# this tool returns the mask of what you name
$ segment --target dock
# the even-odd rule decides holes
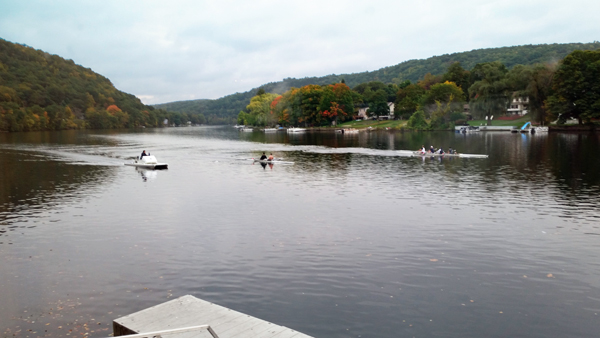
[[[517,127],[511,126],[479,126],[479,130],[482,131],[509,131],[509,132],[515,129],[517,129]]]
[[[312,338],[312,337],[291,329],[271,323],[225,307],[199,299],[189,294],[117,319],[113,320],[113,336],[120,336],[135,335],[135,337],[158,337],[189,338],[193,337],[208,338],[240,338],[244,337],[265,338]]]

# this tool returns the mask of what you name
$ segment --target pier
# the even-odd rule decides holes
[[[479,130],[482,131],[509,131],[509,132],[518,128],[514,126],[479,126]]]
[[[297,331],[265,321],[237,311],[199,299],[190,295],[187,295],[140,311],[114,320],[113,325],[113,336],[136,335],[133,337],[168,337],[185,338],[190,337],[213,338],[240,338],[244,337],[267,338],[312,338]]]

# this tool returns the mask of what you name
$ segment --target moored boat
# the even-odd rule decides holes
[[[530,131],[531,134],[540,133],[547,133],[549,131],[548,127],[532,127]]]
[[[132,166],[140,168],[149,169],[168,169],[168,164],[166,163],[158,163],[155,156],[151,155],[147,155],[140,158],[138,157],[137,156],[133,163],[125,163],[126,166]]]
[[[288,128],[287,131],[289,133],[295,133],[306,132],[306,128],[302,128],[290,127],[292,128]]]

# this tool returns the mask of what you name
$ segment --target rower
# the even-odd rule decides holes
[[[267,160],[269,161],[273,161],[274,159],[273,155],[271,152]]]
[[[260,160],[267,160],[267,157],[264,151],[262,155],[260,158]]]
[[[430,146],[430,153],[435,153],[435,150],[433,146]]]
[[[426,149],[425,149],[424,145],[423,145],[420,151],[421,151],[422,154],[425,154],[426,153]]]

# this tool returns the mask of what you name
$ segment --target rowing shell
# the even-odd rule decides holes
[[[255,162],[267,164],[293,164],[295,163],[290,161],[272,160],[267,160],[253,159],[254,163]]]
[[[423,153],[419,151],[415,151],[414,153],[413,151],[413,156],[420,157],[451,157],[472,158],[488,158],[489,156],[490,155],[474,154],[452,154],[446,153],[442,154],[432,153]]]

